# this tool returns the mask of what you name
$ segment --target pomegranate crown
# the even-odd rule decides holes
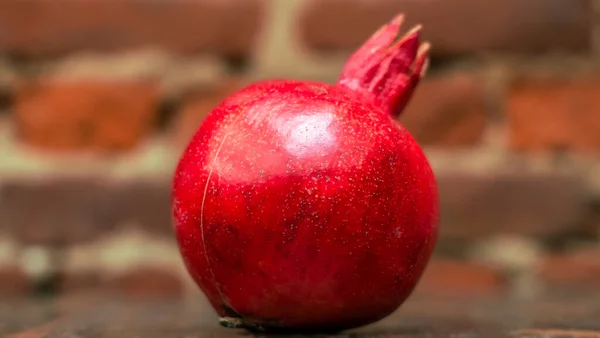
[[[395,42],[405,15],[399,14],[387,24],[382,27],[376,32],[357,50],[352,54],[345,64],[337,83],[355,91],[366,93],[374,97],[375,101],[395,117],[399,116],[410,99],[420,79],[425,75],[428,64],[429,43],[420,44],[421,25],[417,25]]]

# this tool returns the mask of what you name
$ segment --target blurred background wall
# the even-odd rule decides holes
[[[197,292],[182,267],[171,230],[169,194],[171,176],[180,152],[203,118],[224,96],[255,80],[271,77],[291,77],[333,82],[350,52],[398,11],[407,13],[405,31],[418,22],[424,24],[424,37],[433,44],[431,69],[400,119],[425,147],[439,180],[442,209],[441,237],[435,257],[417,291],[429,295],[506,295],[529,296],[554,290],[600,290],[600,1],[573,0],[163,0],[0,0],[0,295],[57,295],[101,290],[129,297],[180,297]]]

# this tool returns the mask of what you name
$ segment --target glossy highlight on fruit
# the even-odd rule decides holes
[[[420,26],[397,39],[403,16],[399,15],[377,32],[348,59],[336,84],[291,80],[268,80],[254,83],[226,98],[204,120],[181,157],[174,176],[172,196],[174,227],[179,248],[187,269],[221,318],[221,325],[258,330],[337,331],[373,323],[394,312],[412,292],[429,260],[437,240],[439,212],[437,187],[433,172],[421,148],[397,119],[426,70],[429,46],[419,42]]]

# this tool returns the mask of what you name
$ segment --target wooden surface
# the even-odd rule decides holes
[[[373,325],[338,334],[342,337],[424,337],[428,338],[445,337],[457,338],[496,337],[600,337],[600,296],[585,295],[566,297],[553,296],[529,300],[485,299],[437,299],[433,300],[414,298],[408,301],[403,308],[387,318]],[[1,300],[0,305],[0,337],[15,338],[55,338],[112,337],[117,338],[166,337],[197,338],[206,337],[247,337],[251,335],[244,331],[220,327],[214,314],[203,300],[191,301],[139,301],[112,299],[106,296],[80,296],[54,300]]]

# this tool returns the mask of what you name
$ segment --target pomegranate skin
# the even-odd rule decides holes
[[[380,320],[395,311],[413,291],[429,260],[437,240],[439,211],[436,181],[425,155],[414,139],[394,118],[393,106],[366,91],[339,82],[335,85],[306,81],[272,80],[252,84],[227,98],[208,115],[183,153],[174,176],[172,202],[176,238],[187,269],[222,319],[222,324],[263,330],[280,329],[303,331],[337,331],[365,325]]]

